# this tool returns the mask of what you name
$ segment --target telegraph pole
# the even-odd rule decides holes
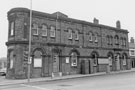
[[[27,74],[28,82],[30,82],[30,72],[31,60],[31,31],[32,19],[32,0],[30,0],[30,22],[29,35],[29,47],[28,60],[28,70]]]

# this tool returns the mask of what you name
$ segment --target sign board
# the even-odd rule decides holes
[[[42,58],[34,58],[34,67],[42,67]]]
[[[66,63],[69,63],[69,57],[66,57]]]
[[[98,58],[98,64],[109,64],[109,62],[108,58]]]

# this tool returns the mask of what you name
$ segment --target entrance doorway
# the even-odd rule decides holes
[[[41,77],[42,73],[42,52],[40,50],[36,50],[34,53],[34,56],[32,62],[32,77],[36,78]]]
[[[120,55],[118,53],[116,56],[116,70],[120,70]]]
[[[59,71],[59,57],[56,53],[56,55],[54,55],[53,62],[53,73],[58,73]]]

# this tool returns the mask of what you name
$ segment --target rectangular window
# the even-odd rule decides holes
[[[37,24],[33,24],[32,31],[33,29],[33,35],[38,35],[38,25]]]
[[[14,34],[14,22],[11,22],[10,32],[10,36],[13,36]]]
[[[14,68],[13,67],[13,59],[10,59],[10,69]]]
[[[77,30],[75,32],[75,40],[79,40],[79,34]]]
[[[130,56],[135,56],[135,50],[130,50]]]
[[[68,39],[72,39],[72,30],[70,29],[68,29],[68,33],[69,37]]]
[[[55,37],[55,27],[51,26],[50,31],[50,37]]]
[[[92,41],[92,33],[90,31],[89,36],[89,41]]]
[[[126,39],[124,39],[123,45],[126,46]]]
[[[99,35],[95,34],[95,42],[98,42],[98,36]]]
[[[44,25],[42,27],[42,36],[47,36],[47,27],[48,26]]]

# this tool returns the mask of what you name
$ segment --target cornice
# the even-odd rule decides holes
[[[121,29],[109,26],[100,24],[95,24],[87,21],[74,19],[72,18],[59,17],[59,20],[65,21],[73,23],[77,23],[87,25],[93,26],[101,28],[103,28],[116,31],[116,32],[120,32],[129,33],[128,30],[124,29]],[[48,18],[57,19],[57,16],[53,14],[45,13],[33,10],[32,11],[33,16],[37,16],[44,17]],[[30,9],[26,8],[15,8],[11,9],[8,13],[8,17],[11,13],[18,12],[25,12],[29,14],[30,13]]]
[[[36,42],[32,42],[32,45],[37,44],[37,43],[41,45],[42,45],[46,46],[44,45],[49,46],[59,46],[63,47],[76,48],[81,48],[77,45],[70,45],[58,43],[50,43]],[[121,51],[130,51],[128,49],[116,48],[112,48],[98,47],[80,47],[83,49],[89,49],[102,50],[108,50]],[[6,44],[7,46],[19,44],[24,44],[28,45],[29,43],[29,41],[10,41],[6,42]]]

